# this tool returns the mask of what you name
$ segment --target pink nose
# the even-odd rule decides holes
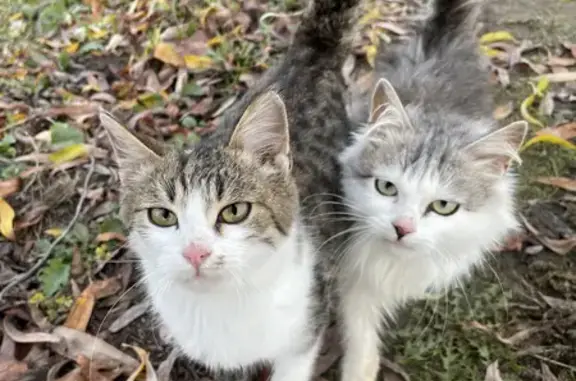
[[[202,264],[211,254],[209,250],[203,246],[198,244],[193,243],[186,247],[184,251],[183,255],[188,262],[193,265],[196,270],[198,270]]]
[[[398,241],[399,240],[406,235],[413,233],[417,230],[416,229],[414,222],[412,218],[402,217],[392,223],[393,226],[396,231],[397,237]]]

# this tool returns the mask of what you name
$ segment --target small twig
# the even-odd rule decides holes
[[[83,184],[83,190],[79,200],[73,217],[70,222],[61,234],[55,239],[47,250],[32,268],[31,268],[26,272],[18,276],[3,288],[0,292],[0,301],[2,301],[5,294],[11,289],[32,276],[48,261],[54,249],[72,229],[80,215],[85,200],[88,192],[89,183],[95,167],[95,161],[94,157],[90,157],[90,167]]]
[[[526,354],[542,361],[547,362],[554,365],[567,369],[571,370],[572,372],[576,372],[576,367],[575,367],[571,365],[567,364],[548,358],[544,356],[533,353],[528,353]]]

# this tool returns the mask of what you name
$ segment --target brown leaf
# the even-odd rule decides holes
[[[550,66],[564,66],[562,67],[576,65],[576,58],[566,57],[564,57],[550,56],[547,63]]]
[[[28,370],[28,367],[26,363],[20,361],[8,359],[0,357],[0,380],[5,381],[20,381]]]
[[[16,177],[17,178],[12,178],[7,180],[1,181],[0,182],[0,198],[4,198],[9,196],[14,193],[18,192],[20,190],[21,182],[20,178]]]
[[[500,251],[505,252],[517,252],[521,251],[523,247],[523,243],[527,236],[523,233],[517,233],[519,234],[514,234],[507,237],[505,241],[500,247]]]
[[[569,312],[576,310],[576,301],[574,301],[562,299],[547,296],[541,293],[539,293],[541,298],[552,308]]]
[[[493,110],[493,115],[494,119],[498,120],[502,120],[505,119],[512,114],[513,110],[513,101],[512,103],[511,101],[506,104],[496,107],[494,111]]]
[[[568,140],[572,139],[576,137],[576,122],[567,123],[553,127],[548,127],[540,130],[536,132],[536,135],[555,135],[564,139],[564,140]]]
[[[111,240],[117,240],[121,242],[125,242],[126,241],[126,237],[122,234],[117,232],[103,232],[105,233],[100,233],[96,238],[96,242],[107,242]]]
[[[170,381],[170,373],[172,369],[175,362],[179,355],[179,351],[177,349],[173,349],[167,358],[159,364],[157,374],[159,380],[164,381]]]
[[[536,179],[537,182],[554,186],[571,191],[576,192],[576,179],[574,179],[563,177],[540,177]]]
[[[133,306],[127,310],[112,323],[109,328],[109,332],[115,333],[119,331],[124,328],[137,319],[146,313],[149,307],[148,302],[143,302],[134,306]]]
[[[149,358],[149,353],[139,347],[135,346],[126,345],[134,350],[138,355],[140,359],[140,364],[138,368],[131,374],[127,381],[135,381],[143,371],[145,371],[146,377],[145,381],[158,381],[158,378]]]
[[[129,375],[138,367],[139,363],[132,357],[122,352],[101,339],[80,331],[62,326],[58,326],[53,331],[53,335],[59,338],[60,344],[53,344],[52,348],[58,353],[63,356],[70,359],[75,360],[80,356],[86,357],[97,363],[115,364],[121,368],[123,374]]]
[[[161,42],[156,45],[154,50],[153,57],[165,63],[178,67],[184,67],[184,60],[182,56],[177,52],[174,44],[165,42]]]
[[[484,381],[502,381],[501,374],[500,376],[498,361],[494,362],[488,366],[486,371]]]
[[[10,339],[17,343],[59,343],[61,338],[57,335],[41,332],[35,332],[25,333],[20,331],[13,325],[8,316],[3,318],[3,330],[6,335],[10,337]]]
[[[122,285],[117,277],[113,277],[97,281],[90,284],[88,287],[91,293],[95,296],[96,300],[102,299],[116,294],[122,289]]]
[[[558,378],[553,374],[548,366],[544,363],[541,364],[542,374],[542,381],[558,381]]]
[[[546,74],[545,74],[537,79],[539,79],[543,77],[546,77],[550,82],[555,83],[559,83],[576,81],[576,71],[568,71],[566,72],[562,72]],[[537,74],[541,74],[543,73],[539,73]]]
[[[529,230],[534,236],[537,240],[549,249],[558,254],[564,255],[576,248],[576,237],[572,237],[564,239],[555,239],[549,238],[540,233],[534,226],[530,224],[526,218],[520,213],[520,218],[527,230]]]
[[[63,326],[81,331],[86,331],[95,303],[95,298],[89,286],[76,298]]]

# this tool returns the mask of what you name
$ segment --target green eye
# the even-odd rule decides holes
[[[395,196],[399,193],[396,187],[392,182],[376,179],[375,184],[377,191],[381,194],[385,196],[389,196],[390,197]]]
[[[444,200],[436,200],[429,205],[429,209],[440,215],[444,216],[448,216],[453,214],[457,212],[461,204]]]
[[[227,224],[237,224],[243,222],[249,215],[251,211],[252,204],[247,202],[240,202],[238,203],[231,204],[225,207],[220,211],[219,218],[220,221]]]
[[[148,211],[148,217],[151,223],[157,226],[162,227],[170,227],[175,225],[179,222],[175,214],[169,210],[164,208],[149,208]]]

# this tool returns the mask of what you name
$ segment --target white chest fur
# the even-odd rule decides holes
[[[148,279],[147,286],[155,308],[174,340],[187,356],[210,367],[228,369],[248,366],[258,361],[271,361],[306,344],[309,338],[308,329],[311,317],[310,304],[310,291],[313,278],[311,262],[311,255],[307,255],[305,260],[299,260],[290,267],[282,269],[282,273],[275,274],[275,282],[267,286],[249,290],[231,289],[226,292],[212,293],[198,293],[181,284],[174,284],[164,292],[157,292],[162,282],[155,282],[153,275]]]

